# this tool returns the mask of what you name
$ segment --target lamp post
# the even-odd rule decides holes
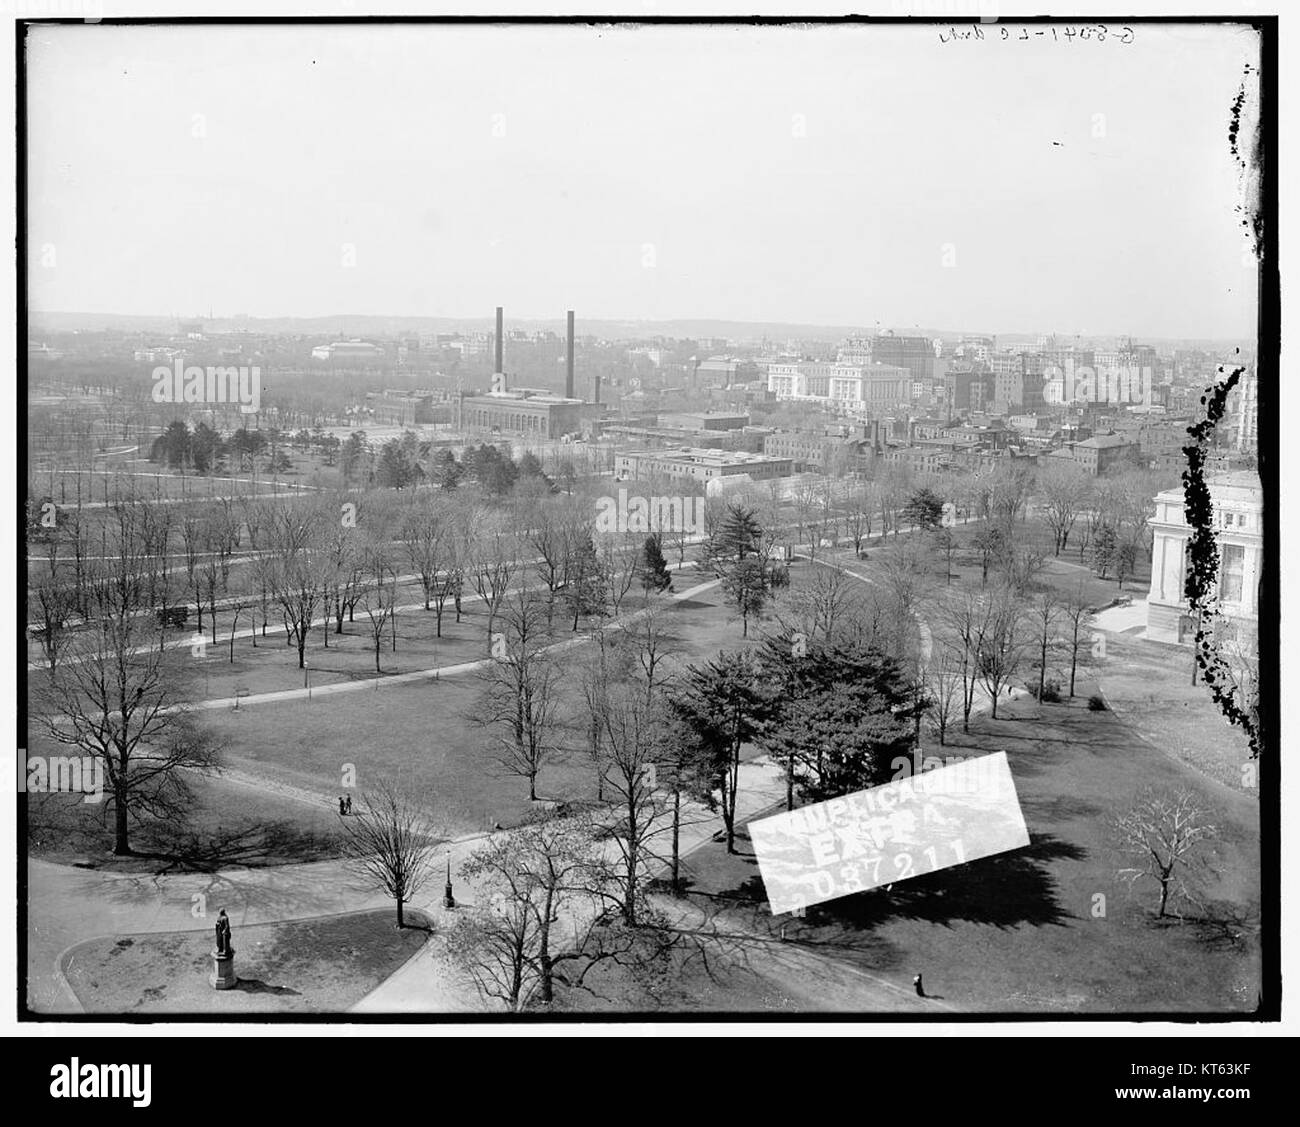
[[[308,693],[308,699],[311,700],[311,690],[309,674],[310,667],[308,658],[304,655],[303,663],[304,675],[304,685]]]
[[[442,902],[443,906],[449,909],[455,908],[456,904],[454,899],[450,871],[450,858],[448,854],[447,861],[445,890]]]

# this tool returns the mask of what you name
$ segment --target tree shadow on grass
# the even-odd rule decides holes
[[[869,891],[835,899],[807,909],[807,924],[821,929],[821,941],[839,946],[849,935],[881,926],[897,919],[925,921],[948,926],[961,921],[1000,927],[1062,925],[1074,916],[1060,907],[1056,897],[1056,883],[1047,872],[1046,863],[1059,859],[1080,860],[1086,855],[1086,850],[1048,834],[1031,833],[1030,845]],[[721,897],[757,903],[768,899],[760,875],[755,875]]]
[[[181,872],[215,872],[229,868],[255,868],[273,865],[319,861],[339,855],[337,840],[330,836],[302,829],[288,821],[275,821],[256,825],[198,833],[157,825],[140,835],[142,846],[132,851],[134,856],[158,862],[157,875]]]
[[[1029,798],[1021,796],[1019,800],[1022,813],[1028,821],[1032,821],[1038,824],[1060,822],[1096,816],[1103,813],[1103,809],[1097,805],[1072,796],[1065,795],[1057,797]]]
[[[1150,918],[1148,926],[1166,928],[1190,928],[1196,941],[1211,950],[1230,952],[1246,952],[1257,944],[1261,923],[1258,904],[1243,905],[1232,901],[1212,900],[1199,905],[1199,910],[1166,917],[1162,919]]]

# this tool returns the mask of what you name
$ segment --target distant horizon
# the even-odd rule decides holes
[[[1061,337],[1128,335],[1136,325],[1156,339],[1248,340],[1258,322],[1258,265],[1242,223],[1253,181],[1234,137],[1252,133],[1260,37],[1246,24],[1144,24],[1103,42],[1022,41],[944,42],[934,24],[814,26],[672,25],[47,25],[27,31],[27,297],[40,310],[244,309],[250,317],[425,317],[438,308],[530,310],[512,320],[550,320],[569,308],[614,310],[588,320],[905,327],[923,309],[930,324],[995,325],[1009,308],[1021,324],[1055,325]]]
[[[609,315],[582,316],[579,310],[575,316],[576,336],[593,335],[582,331],[582,324],[654,326],[688,324],[749,327],[774,330],[826,330],[844,335],[859,331],[869,336],[892,332],[895,336],[967,336],[1020,337],[1048,336],[1066,344],[1070,339],[1131,338],[1137,345],[1154,341],[1192,341],[1229,345],[1256,344],[1256,336],[1176,336],[1143,333],[1135,331],[1068,333],[1046,329],[949,328],[932,326],[907,327],[885,324],[845,324],[774,320],[755,321],[707,315],[655,318]],[[494,311],[477,315],[357,313],[310,315],[212,314],[155,314],[28,309],[29,330],[34,319],[52,317],[91,322],[102,318],[178,324],[188,322],[296,322],[301,323],[362,321],[482,323],[493,325]],[[505,309],[505,328],[515,325],[565,325],[567,310],[551,316],[513,315]],[[50,331],[71,331],[66,327],[56,327]]]

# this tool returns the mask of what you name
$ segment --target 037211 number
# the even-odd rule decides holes
[[[896,880],[903,880],[917,874],[913,854],[906,852],[893,855],[893,874],[887,871],[883,882],[881,876],[882,856],[865,858],[842,866],[839,873],[845,894],[862,891]],[[935,871],[941,867],[939,850],[934,847],[926,847],[921,854],[928,863],[928,871]],[[947,843],[947,848],[952,852],[955,864],[965,863],[965,851],[960,839]]]

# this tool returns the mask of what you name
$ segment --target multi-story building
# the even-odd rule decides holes
[[[1045,405],[1045,367],[1043,354],[1038,353],[996,354],[991,363],[994,376],[994,411],[1004,414],[1014,407],[1024,413],[1036,412]]]
[[[747,475],[754,480],[784,477],[793,473],[793,464],[790,458],[775,458],[760,454],[684,447],[676,450],[633,451],[620,452],[615,455],[615,472],[617,480],[640,480],[660,475],[670,478],[689,479],[706,484],[730,476]]]
[[[991,373],[977,370],[969,366],[960,366],[953,364],[944,376],[944,388],[949,407],[954,411],[985,411],[992,405],[995,380]]]
[[[990,336],[972,335],[964,335],[960,339],[953,354],[962,360],[987,363],[995,348],[995,338]]]
[[[884,332],[872,340],[872,362],[880,364],[906,368],[915,379],[932,378],[936,375],[935,367],[936,355],[934,344],[928,337],[899,336]]]
[[[807,361],[771,362],[768,366],[768,389],[780,399],[828,398],[832,372],[838,370],[848,374],[855,369],[833,363]]]
[[[1221,562],[1215,592],[1219,608],[1242,641],[1255,636],[1258,626],[1258,587],[1263,566],[1263,492],[1258,476],[1252,472],[1238,471],[1207,478],[1213,510],[1212,519]],[[1150,522],[1153,533],[1151,584],[1147,604],[1147,635],[1154,640],[1180,643],[1193,641],[1197,626],[1186,601],[1187,547],[1192,531],[1185,518],[1183,490],[1171,489],[1156,495],[1156,512]],[[1221,627],[1216,627],[1216,635],[1223,637]]]
[[[385,360],[387,353],[383,347],[375,343],[358,340],[348,340],[314,347],[311,356],[314,361],[326,361],[337,366],[361,366],[378,364]]]
[[[873,361],[872,346],[872,337],[850,337],[838,346],[836,358],[837,363],[854,366],[861,366],[870,365]]]
[[[1258,380],[1256,367],[1251,366],[1240,376],[1237,384],[1229,394],[1226,406],[1226,422],[1230,425],[1234,449],[1241,452],[1252,452],[1257,448],[1258,432]]]
[[[871,421],[851,426],[846,429],[827,427],[823,434],[795,431],[774,431],[764,437],[763,452],[768,457],[791,460],[796,472],[829,470],[839,457],[843,457],[843,468],[852,471],[865,470],[882,447],[879,420]]]
[[[1117,434],[1101,434],[1066,446],[1072,460],[1093,477],[1103,474],[1112,466],[1123,461],[1137,461],[1140,456],[1138,443],[1129,437]]]
[[[719,431],[742,430],[751,423],[749,413],[723,412],[684,412],[659,415],[657,422],[660,427],[673,428],[689,431]]]
[[[729,357],[713,356],[699,363],[694,370],[694,380],[696,388],[720,388],[725,389],[758,377],[759,373],[758,367],[751,361]]]
[[[768,390],[781,399],[819,399],[838,405],[847,410],[887,409],[908,404],[912,397],[912,376],[909,370],[894,365],[874,364],[859,366],[809,361],[773,363],[768,366]]]
[[[436,397],[432,391],[424,390],[405,391],[398,389],[386,389],[381,393],[365,393],[366,405],[370,410],[375,422],[384,425],[396,425],[407,427],[430,424],[435,421],[434,402]]]
[[[553,438],[580,431],[586,405],[580,400],[517,389],[512,391],[494,392],[479,396],[467,396],[462,400],[460,408],[460,425],[528,437]]]

